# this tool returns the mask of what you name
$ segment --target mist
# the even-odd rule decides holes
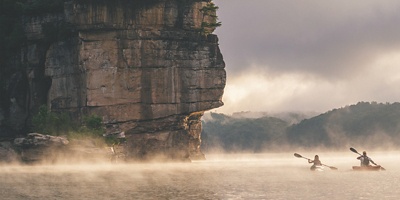
[[[351,147],[361,147],[365,149],[381,151],[385,150],[399,150],[400,142],[399,127],[400,107],[400,103],[386,104],[374,102],[360,102],[356,104],[331,110],[331,111],[314,116],[312,115],[308,116],[301,113],[287,113],[277,114],[261,112],[241,112],[230,115],[212,112],[206,114],[203,122],[202,143],[202,150],[206,153],[239,153],[243,152],[250,153],[283,152],[301,148],[307,150],[342,151]]]
[[[350,151],[335,152],[299,151],[259,154],[238,154],[234,155],[220,154],[211,154],[207,156],[207,160],[188,163],[175,163],[107,164],[99,165],[83,164],[77,165],[73,164],[26,166],[0,166],[0,190],[3,199],[165,199],[297,199],[326,198],[328,194],[330,199],[346,199],[375,198],[396,199],[400,194],[396,187],[399,179],[399,152],[368,152],[369,156],[377,163],[385,167],[387,171],[377,172],[358,172],[350,170],[352,166],[358,166],[360,162],[356,159],[358,155]],[[304,159],[293,156],[295,152],[310,159],[317,153],[324,164],[335,167],[339,170],[332,170],[326,167],[323,172],[312,172],[308,169],[312,166]]]
[[[10,164],[0,165],[0,193],[3,199],[292,199],[398,199],[400,195],[398,188],[400,177],[399,137],[394,137],[382,127],[376,127],[363,131],[363,135],[349,136],[342,126],[335,124],[322,124],[313,135],[307,128],[302,135],[297,130],[289,138],[283,131],[287,128],[322,113],[362,101],[397,102],[400,98],[398,87],[400,83],[400,28],[398,24],[400,17],[400,2],[392,0],[374,1],[310,1],[220,0],[214,0],[220,8],[218,14],[223,26],[216,30],[226,65],[227,75],[227,84],[223,98],[224,106],[212,111],[231,115],[236,121],[242,111],[261,112],[256,114],[241,113],[254,121],[267,116],[274,128],[266,128],[270,131],[263,139],[248,127],[255,127],[253,122],[247,127],[234,121],[237,126],[226,131],[232,133],[242,127],[245,131],[236,136],[247,139],[245,144],[241,142],[226,144],[232,137],[212,137],[223,132],[211,131],[202,135],[207,160],[175,163],[158,160],[138,163],[121,162],[111,163],[109,157],[99,156],[66,155],[50,154],[49,159],[39,163],[23,164],[16,161]],[[386,171],[374,172],[352,172],[352,166],[359,166],[358,154],[350,151],[351,146],[360,152],[365,151],[376,163],[385,167]],[[294,157],[292,153],[298,153],[309,159],[318,154],[323,164],[336,167],[338,171],[325,168],[323,172],[309,172],[310,165],[306,159]],[[280,113],[301,113],[306,116],[294,117]],[[229,119],[220,123],[229,125]],[[216,119],[205,118],[210,123]],[[331,119],[341,117],[332,115]]]

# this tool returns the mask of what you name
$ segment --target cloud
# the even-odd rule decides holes
[[[373,59],[386,51],[393,51],[400,48],[400,27],[398,23],[400,19],[400,2],[394,1],[308,1],[304,0],[294,1],[283,0],[277,1],[254,0],[250,1],[232,0],[214,0],[220,8],[219,13],[223,26],[216,31],[220,36],[221,46],[228,65],[228,70],[234,74],[240,73],[250,66],[256,66],[274,73],[298,72],[315,74],[329,78],[335,78],[348,77],[348,73],[354,73],[362,68]]]
[[[222,25],[215,33],[219,35],[221,48],[226,64],[227,76],[227,85],[223,99],[225,106],[216,110],[227,112],[254,110],[267,110],[286,111],[294,110],[323,111],[363,101],[392,102],[400,99],[397,88],[400,82],[400,48],[400,1],[391,0],[371,1],[360,0],[348,1],[340,0],[336,1],[286,0],[273,1],[261,0],[244,1],[240,0],[213,0],[220,7],[218,15]]]
[[[400,84],[400,71],[398,67],[400,63],[400,52],[398,52],[380,57],[366,67],[367,69],[361,74],[356,74],[350,79],[341,79],[333,81],[329,79],[324,79],[319,76],[302,73],[283,73],[279,75],[271,76],[255,68],[246,71],[239,75],[232,76],[228,76],[227,84],[223,98],[225,105],[216,111],[231,114],[232,112],[245,111],[254,111],[286,112],[293,111],[322,112],[352,104],[362,101],[373,102],[394,102],[400,100],[400,94],[397,89]]]

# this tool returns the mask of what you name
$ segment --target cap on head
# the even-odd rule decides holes
[[[366,151],[363,151],[363,155],[367,155]]]
[[[319,158],[319,156],[317,155],[315,155],[315,158]]]

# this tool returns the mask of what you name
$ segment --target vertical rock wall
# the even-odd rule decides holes
[[[38,105],[43,97],[52,111],[71,111],[78,116],[92,114],[102,116],[109,133],[125,131],[127,139],[126,151],[130,158],[141,159],[160,157],[171,159],[205,158],[200,151],[201,137],[201,119],[203,112],[223,105],[221,100],[226,78],[224,62],[218,46],[218,38],[214,35],[203,36],[198,30],[204,20],[213,20],[202,16],[200,10],[209,0],[154,0],[150,1],[128,0],[103,1],[89,0],[75,0],[66,2],[63,14],[43,16],[25,19],[25,30],[31,43],[24,51],[21,62],[34,67],[28,68],[29,98],[32,108]],[[59,36],[62,29],[68,28],[67,37],[59,37],[50,42],[46,42],[48,27],[55,27]],[[39,90],[35,88],[35,81],[47,86]]]

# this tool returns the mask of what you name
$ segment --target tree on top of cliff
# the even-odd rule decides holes
[[[216,13],[219,8],[220,7],[216,6],[213,2],[208,2],[207,5],[200,9],[200,11],[203,15],[202,21],[201,28],[200,32],[205,35],[211,34],[216,28],[221,26],[222,25],[221,22],[218,22],[218,17],[216,14]],[[210,22],[207,21],[212,21]]]

